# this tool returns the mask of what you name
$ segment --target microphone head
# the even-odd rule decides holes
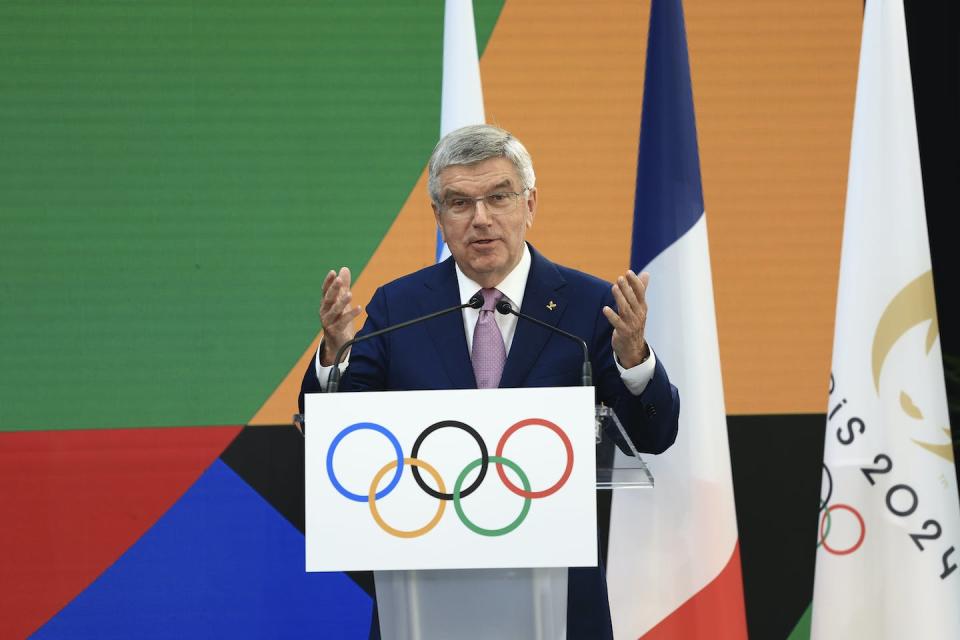
[[[507,300],[501,299],[496,305],[496,310],[501,314],[507,315],[513,313],[513,308],[511,303]]]
[[[469,299],[467,303],[471,309],[481,309],[484,302],[482,294],[478,292]]]

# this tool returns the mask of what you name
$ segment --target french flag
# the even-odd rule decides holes
[[[631,259],[631,269],[649,271],[647,339],[681,394],[680,428],[676,444],[663,454],[646,459],[657,484],[653,490],[615,490],[612,503],[607,578],[615,638],[747,638],[739,549],[716,326],[708,241],[685,29],[681,0],[652,0],[638,163]]]

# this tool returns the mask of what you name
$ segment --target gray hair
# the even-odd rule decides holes
[[[530,155],[522,143],[507,131],[491,125],[482,124],[467,126],[454,130],[443,137],[435,147],[428,164],[428,189],[434,205],[440,206],[440,185],[439,176],[442,171],[450,166],[475,164],[491,158],[504,157],[513,163],[522,182],[522,188],[531,189],[535,186],[535,175]]]

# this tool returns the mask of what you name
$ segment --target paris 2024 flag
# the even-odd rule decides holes
[[[927,640],[960,638],[960,514],[943,373],[922,188],[903,6],[900,1],[866,0],[846,202],[831,376],[829,387],[811,638],[913,638]]]
[[[675,444],[663,454],[646,458],[657,484],[653,490],[615,490],[612,504],[608,561],[608,586],[615,637],[656,639],[747,638],[737,530],[717,336],[711,272],[683,12],[680,0],[653,0],[651,8],[636,193],[631,268],[650,271],[648,337],[657,358],[664,363],[682,398],[679,433]]]

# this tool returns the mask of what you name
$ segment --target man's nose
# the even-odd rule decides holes
[[[482,199],[475,200],[475,211],[472,220],[472,224],[476,226],[488,226],[491,222],[491,215],[484,200]]]

